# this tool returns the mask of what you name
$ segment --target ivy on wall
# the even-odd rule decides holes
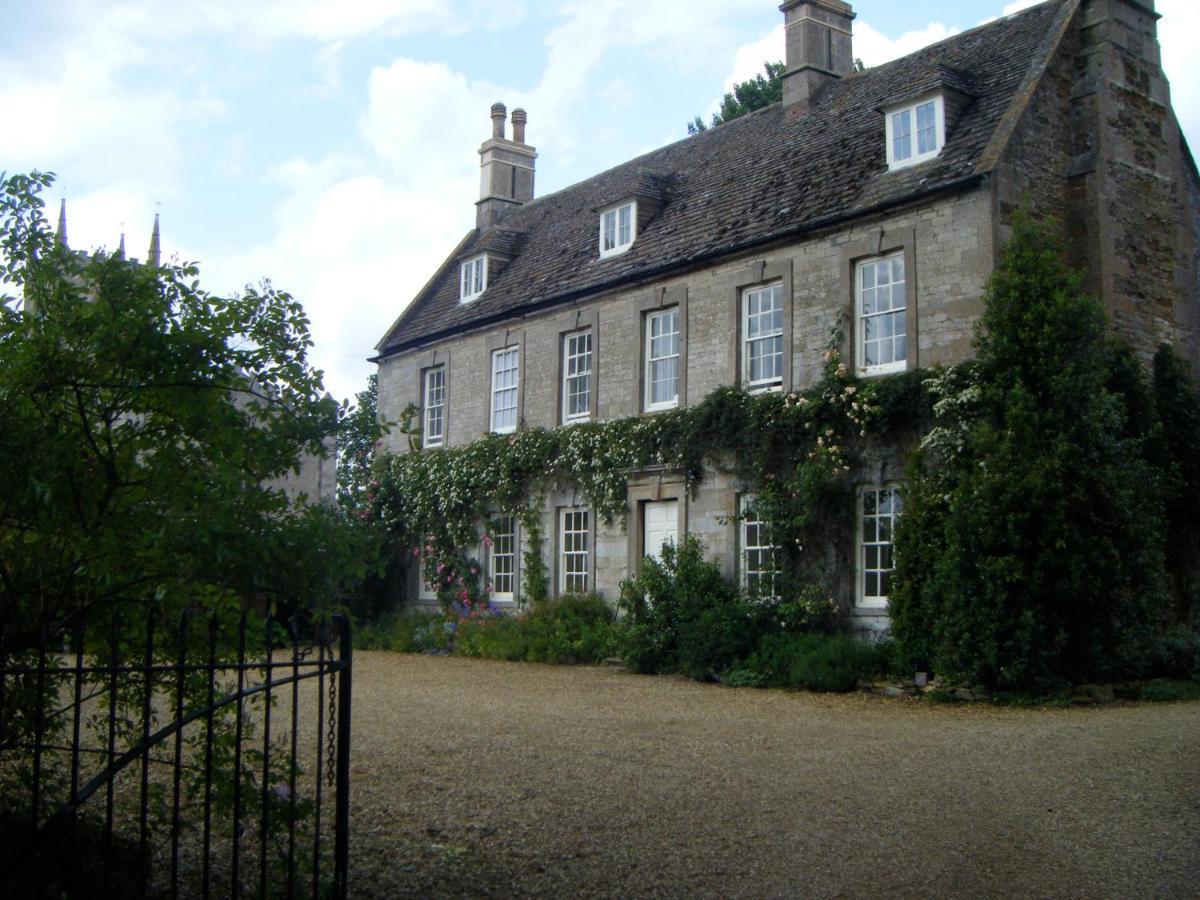
[[[450,560],[458,559],[458,548],[479,544],[481,526],[499,512],[518,515],[526,534],[524,599],[531,602],[547,594],[540,517],[547,491],[573,487],[605,524],[623,523],[627,512],[627,480],[632,473],[659,470],[683,471],[693,491],[708,466],[731,474],[756,489],[758,514],[774,524],[774,542],[783,549],[784,593],[807,590],[820,575],[821,548],[852,516],[851,479],[865,441],[900,427],[880,406],[881,396],[891,406],[919,408],[925,393],[918,377],[861,380],[840,360],[840,328],[825,351],[822,379],[804,392],[750,394],[733,386],[717,389],[696,406],[654,414],[553,429],[525,429],[510,435],[489,434],[466,446],[388,456],[381,464],[374,500],[376,514],[401,547],[423,549],[428,563],[440,564],[443,585],[458,586]]]

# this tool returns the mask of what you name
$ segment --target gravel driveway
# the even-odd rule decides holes
[[[975,896],[1200,897],[1200,703],[1033,710],[938,706],[909,700],[734,689],[592,667],[574,668],[362,652],[355,654],[351,887],[356,897],[656,897]]]

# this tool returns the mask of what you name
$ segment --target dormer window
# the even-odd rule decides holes
[[[939,94],[913,103],[885,110],[886,124],[887,156],[889,170],[904,168],[936,157],[944,145],[945,121],[943,96]]]
[[[488,266],[486,254],[481,254],[465,261],[461,264],[460,285],[460,302],[465,303],[476,299],[487,287]]]
[[[636,236],[637,208],[637,201],[630,201],[602,212],[600,216],[599,237],[599,247],[600,257],[604,258],[624,252],[631,246]]]

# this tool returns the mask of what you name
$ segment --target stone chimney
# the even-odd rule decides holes
[[[512,113],[513,139],[508,141],[505,134],[507,111],[503,103],[496,103],[491,107],[492,135],[479,149],[481,160],[481,183],[480,198],[477,204],[477,228],[485,229],[494,225],[505,211],[530,201],[534,198],[535,149],[525,143],[526,112],[517,108]]]
[[[786,109],[801,113],[807,110],[812,99],[824,85],[853,71],[852,22],[855,16],[850,4],[839,0],[788,0],[779,7],[785,16],[786,50],[786,65],[783,77],[783,104]]]

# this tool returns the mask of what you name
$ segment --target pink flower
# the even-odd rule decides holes
[[[436,570],[438,574],[442,573],[445,569],[445,563],[438,563]]]
[[[470,569],[470,574],[474,575],[478,575],[478,570],[475,566]]]
[[[418,557],[420,554],[420,549],[418,548],[414,548],[412,552],[413,557]]]

